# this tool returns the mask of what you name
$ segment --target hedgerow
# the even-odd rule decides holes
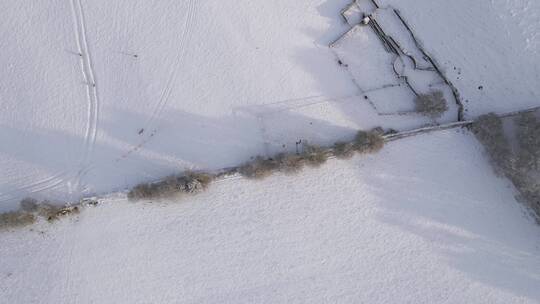
[[[259,156],[248,162],[235,168],[226,169],[225,174],[231,174],[236,172],[247,178],[254,179],[264,178],[276,172],[291,174],[301,171],[305,166],[318,167],[324,164],[331,155],[340,158],[347,158],[357,153],[374,153],[380,150],[384,144],[383,132],[381,128],[376,128],[370,131],[359,131],[352,142],[338,142],[330,148],[326,148],[314,145],[304,144],[300,153],[280,153],[273,157],[266,158]],[[204,191],[216,177],[223,177],[223,172],[217,175],[208,173],[188,171],[180,175],[172,175],[157,182],[141,183],[130,189],[127,194],[127,198],[131,201],[169,199],[185,195],[193,195]],[[65,216],[78,214],[82,206],[89,205],[96,205],[97,201],[82,201],[78,204],[62,206],[45,201],[39,203],[36,199],[26,198],[20,202],[20,210],[6,213],[0,214],[0,229],[26,226],[33,223],[40,217],[50,222],[55,221]]]

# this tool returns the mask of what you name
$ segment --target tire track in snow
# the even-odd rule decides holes
[[[78,185],[87,165],[88,159],[95,145],[97,135],[99,116],[99,98],[90,49],[88,43],[85,16],[81,0],[72,0],[71,3],[72,16],[78,51],[80,56],[82,76],[87,86],[87,125],[84,140],[84,150],[76,177],[76,185]]]
[[[165,87],[161,93],[160,98],[146,122],[145,121],[143,129],[152,131],[147,136],[131,149],[124,153],[116,159],[117,162],[127,157],[132,153],[136,152],[152,139],[157,132],[157,126],[152,126],[160,117],[172,94],[174,85],[178,75],[178,71],[183,61],[184,61],[187,45],[191,37],[193,29],[193,22],[197,8],[195,0],[190,0],[188,3],[187,13],[182,32],[179,44],[181,48],[175,57],[172,71],[168,79]]]
[[[0,204],[14,199],[20,196],[25,193],[33,193],[46,190],[52,189],[59,185],[65,181],[64,177],[68,174],[64,171],[63,171],[54,175],[42,180],[19,188],[8,192],[0,193]]]
[[[192,23],[196,8],[194,0],[188,1],[188,6],[187,15],[185,20],[180,42],[181,49],[178,53],[174,61],[175,62],[170,76],[165,88],[162,92],[159,101],[157,105],[146,124],[148,125],[160,117],[161,113],[163,109],[167,103],[171,95],[173,86],[176,80],[179,68],[185,56],[185,50],[187,47],[186,42],[189,41],[192,31]]]
[[[351,102],[351,99],[362,96],[362,93],[353,94],[338,96],[323,96],[325,95],[311,97],[292,99],[289,101],[282,101],[271,103],[250,106],[240,107],[233,110],[236,112],[243,112],[256,115],[261,115],[266,116],[277,113],[295,110],[317,105],[326,104],[337,104]],[[371,91],[375,91],[378,89],[368,90]]]
[[[87,86],[87,124],[84,139],[84,150],[80,160],[77,174],[71,178],[75,179],[76,188],[78,188],[81,176],[84,174],[88,158],[95,144],[98,126],[99,108],[99,100],[96,83],[94,75],[91,57],[86,36],[86,24],[81,0],[71,0],[70,3],[73,21],[74,31],[79,55],[81,62],[81,69],[84,81]],[[47,190],[53,189],[67,180],[68,171],[64,170],[38,182],[26,185],[11,191],[0,193],[0,202],[4,202],[12,200],[20,196]]]

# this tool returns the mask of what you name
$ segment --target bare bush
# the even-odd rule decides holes
[[[36,221],[36,217],[34,214],[20,210],[21,211],[14,211],[0,214],[0,230],[23,227],[32,224]]]
[[[384,146],[384,139],[381,133],[376,129],[369,131],[358,131],[354,141],[353,146],[356,151],[360,153],[375,153],[381,150]]]
[[[69,215],[79,214],[80,211],[78,206],[58,206],[45,201],[38,205],[37,212],[38,215],[46,219],[47,221],[52,222],[58,220],[62,217]]]
[[[302,156],[305,160],[307,165],[314,167],[318,167],[325,163],[327,161],[328,157],[327,151],[319,146],[311,145],[306,144],[305,146],[304,144],[304,150],[302,154]]]
[[[195,179],[186,179],[184,184],[184,188],[180,189],[179,193],[183,193],[194,194],[204,191],[205,187],[199,180]]]
[[[200,172],[193,172],[189,171],[186,173],[186,177],[191,180],[195,180],[199,182],[205,190],[209,185],[214,180],[215,176],[211,174]]]
[[[353,143],[342,142],[338,142],[334,144],[333,148],[333,152],[336,157],[340,159],[347,159],[352,157],[356,151]]]
[[[306,160],[302,156],[298,154],[288,153],[279,153],[276,159],[278,165],[279,171],[289,174],[294,173],[301,171],[306,163]]]
[[[54,205],[48,202],[44,202],[38,205],[37,214],[42,217],[49,221],[57,220],[58,216],[59,215],[57,215],[60,210],[60,207]]]
[[[238,168],[238,172],[243,176],[247,178],[256,179],[260,179],[266,177],[270,175],[279,168],[278,164],[274,159],[268,158],[264,158],[258,155],[254,160],[247,163]]]
[[[153,197],[156,192],[150,183],[141,183],[132,188],[128,193],[127,196],[129,200],[138,200],[146,198]]]
[[[440,118],[448,109],[447,101],[445,99],[442,91],[433,91],[426,94],[418,94],[414,101],[415,103],[415,111],[423,115],[431,117],[433,119]]]
[[[170,198],[183,194],[195,194],[201,192],[210,184],[214,177],[210,174],[189,172],[182,176],[170,176],[161,181],[153,183],[142,183],[132,188],[128,193],[128,199],[132,200],[159,199]]]
[[[38,203],[37,200],[30,198],[26,198],[20,201],[21,209],[16,211],[0,214],[0,228],[20,227],[32,224],[40,217],[50,222],[56,221],[62,217],[70,215],[79,214],[80,208],[78,204],[72,206],[64,205],[62,206],[45,201]]]

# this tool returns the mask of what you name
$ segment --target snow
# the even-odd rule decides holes
[[[257,107],[275,103],[292,104],[317,98],[327,103],[338,103],[341,96],[358,96],[357,89],[327,47],[330,41],[346,30],[346,25],[339,18],[339,13],[348,1],[217,1],[95,1],[71,0],[48,3],[6,2],[0,4],[0,26],[2,38],[0,68],[5,69],[0,97],[0,138],[4,144],[0,153],[0,201],[0,209],[11,209],[23,197],[30,195],[39,198],[74,199],[95,193],[105,193],[186,169],[213,169],[238,164],[253,156],[291,148],[300,137],[315,142],[319,133],[335,120],[322,109],[299,115],[283,111],[277,124],[242,111],[245,107]],[[307,120],[301,134],[292,132],[290,138],[276,142],[271,140],[273,128],[286,124],[297,124]],[[342,128],[341,137],[350,137],[361,125],[362,118],[338,116],[348,128]],[[354,107],[350,103],[325,107],[335,113]]]
[[[369,15],[370,23],[352,25],[351,29],[344,35],[331,44],[332,49],[350,72],[355,84],[373,108],[376,114],[381,117],[381,124],[387,126],[390,116],[397,116],[399,123],[393,127],[399,130],[407,129],[434,122],[415,113],[415,100],[418,94],[429,94],[438,90],[442,92],[448,105],[448,111],[434,123],[452,122],[462,116],[458,111],[457,103],[451,86],[439,73],[436,66],[425,56],[421,47],[417,45],[415,39],[396,11],[390,7],[376,9],[374,5],[370,11],[367,5],[363,5],[364,12],[358,5],[356,10],[350,7],[342,13],[344,17],[349,23],[353,22],[355,13],[358,19],[365,15]]]
[[[517,193],[508,180],[495,176],[476,140],[466,130],[456,129],[407,138],[388,144],[380,153],[344,161],[331,160],[320,169],[308,169],[296,176],[275,175],[263,181],[251,181],[235,176],[215,182],[207,192],[175,202],[128,203],[122,191],[136,183],[153,180],[189,169],[216,169],[239,164],[257,155],[269,156],[282,151],[294,151],[297,140],[322,145],[352,139],[357,130],[380,126],[402,131],[438,123],[454,123],[460,111],[454,95],[460,95],[466,120],[491,112],[504,113],[540,105],[539,32],[540,3],[532,0],[416,1],[376,0],[338,0],[217,1],[54,0],[0,2],[0,82],[0,212],[16,208],[19,200],[29,195],[38,199],[73,200],[96,194],[103,198],[97,207],[87,207],[80,215],[52,224],[41,222],[28,228],[0,232],[0,303],[327,303],[540,303],[540,230],[515,197]],[[442,90],[450,109],[436,121],[413,112],[415,94]],[[381,29],[386,35],[384,43],[376,33]],[[410,29],[398,18],[398,11]]]
[[[0,234],[0,293],[5,303],[172,303],[303,303],[307,302],[374,303],[538,303],[540,299],[540,231],[532,219],[528,219],[515,199],[507,181],[494,176],[482,153],[482,147],[467,132],[451,130],[389,143],[378,155],[356,157],[348,161],[333,160],[319,169],[309,169],[297,176],[276,175],[262,181],[233,178],[220,181],[203,194],[173,203],[126,203],[122,197],[112,197],[97,207],[90,207],[77,217],[54,224],[41,223],[33,228]]]
[[[56,1],[45,4],[9,1],[0,4],[0,18],[3,82],[0,92],[0,138],[4,143],[0,154],[0,210],[12,209],[25,196],[65,200],[114,191],[185,169],[214,169],[238,164],[255,155],[270,155],[284,150],[291,151],[299,139],[323,145],[352,137],[356,129],[368,129],[376,126],[404,130],[432,123],[429,119],[411,113],[414,96],[404,82],[405,78],[416,92],[442,89],[451,108],[438,122],[453,122],[457,117],[451,89],[435,75],[414,44],[411,36],[394,16],[393,8],[398,9],[424,48],[440,66],[443,73],[458,89],[465,106],[465,119],[492,111],[505,112],[538,105],[538,47],[537,22],[540,6],[534,1],[502,1],[496,5],[489,1],[415,1],[378,1],[380,10],[369,0],[347,1],[304,0],[300,1],[159,1]],[[396,58],[381,51],[381,44],[368,25],[355,25],[369,13],[416,63],[417,70],[404,54]],[[346,34],[337,48],[327,47],[352,28],[355,35]],[[379,85],[393,85],[381,92]]]
[[[467,110],[466,115],[471,118],[490,112],[503,113],[540,105],[540,67],[536,63],[540,61],[540,36],[538,31],[540,14],[540,2],[533,0],[516,1],[512,0],[480,0],[474,1],[460,0],[450,1],[416,0],[412,1],[392,0],[376,0],[382,6],[392,6],[398,9],[413,29],[424,47],[440,64],[447,78],[455,84],[461,94]]]

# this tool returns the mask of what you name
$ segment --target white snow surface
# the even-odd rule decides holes
[[[474,117],[490,112],[503,113],[540,105],[540,21],[540,2],[536,0],[454,0],[450,1],[440,0],[375,0],[382,7],[391,6],[399,10],[414,31],[424,48],[440,65],[445,75],[460,91],[466,110],[466,117]],[[372,0],[357,0],[359,2]]]
[[[389,74],[390,66],[372,67],[372,62],[388,61],[373,36],[367,43],[352,41],[349,49],[332,50],[328,46],[352,27],[339,14],[349,6],[349,23],[359,19],[355,15],[375,7],[367,0],[342,0],[254,1],[208,0],[158,1],[54,0],[50,1],[1,1],[0,6],[0,67],[3,71],[0,95],[0,210],[14,209],[21,198],[28,196],[64,200],[111,192],[186,169],[212,169],[236,165],[255,155],[270,155],[284,150],[291,151],[299,139],[324,145],[352,137],[355,131],[380,125],[387,128],[408,129],[423,125],[430,120],[416,115],[394,115],[413,110],[413,95],[399,87],[365,92],[370,86],[358,81],[370,75]],[[461,93],[469,118],[492,111],[503,112],[539,105],[538,41],[540,5],[535,1],[485,0],[473,1],[403,1],[379,0],[378,4],[399,9],[424,47],[436,60]],[[410,62],[396,62],[414,86],[436,85],[425,77],[431,73],[416,73],[410,69]],[[418,51],[412,47],[407,33],[400,32],[391,19],[385,26],[418,59]],[[447,122],[456,119],[455,104],[440,121]],[[352,62],[348,68],[338,64],[339,56]],[[383,78],[378,84],[396,84],[395,74],[386,82]],[[450,100],[450,91],[442,84],[441,88]],[[379,19],[383,21],[384,11],[379,11]],[[369,97],[377,110],[365,100]]]
[[[12,209],[25,196],[63,200],[111,192],[188,169],[213,169],[236,165],[254,156],[294,150],[296,140],[325,145],[353,137],[357,130],[380,126],[403,130],[434,122],[412,112],[414,95],[404,87],[404,75],[418,92],[438,87],[449,98],[450,90],[424,61],[416,71],[406,56],[390,57],[368,25],[351,32],[362,13],[376,8],[368,0],[276,0],[272,1],[228,0],[128,0],[10,1],[0,1],[0,142],[0,212]],[[516,191],[507,180],[495,176],[475,139],[464,130],[452,130],[391,142],[380,153],[344,161],[331,160],[319,169],[308,169],[296,176],[276,175],[259,182],[236,177],[218,181],[204,193],[174,202],[130,203],[121,192],[105,197],[97,208],[87,207],[80,215],[52,224],[41,222],[28,228],[0,232],[0,303],[540,303],[540,229],[515,199]],[[468,119],[492,111],[502,113],[540,105],[540,22],[540,3],[532,0],[414,1],[377,0],[382,8],[373,16],[419,63],[421,54],[390,9],[398,9],[422,45],[461,94]],[[456,118],[456,104],[438,122],[453,122]],[[337,48],[327,47],[347,32]],[[342,8],[348,21],[340,17]]]
[[[512,189],[506,180],[495,177],[476,140],[466,132],[453,130],[393,142],[377,155],[357,157],[347,161],[332,160],[319,169],[309,169],[297,176],[275,175],[262,181],[231,178],[216,183],[205,193],[173,203],[129,203],[120,197],[110,198],[97,207],[89,207],[76,218],[66,219],[53,225],[43,222],[30,228],[0,234],[0,302],[7,303],[410,303],[540,303],[540,230],[514,199]]]
[[[0,20],[2,85],[0,89],[0,184],[0,208],[12,208],[20,198],[30,195],[40,198],[78,199],[81,195],[104,193],[186,169],[214,169],[238,164],[257,154],[263,155],[294,148],[294,142],[302,138],[320,144],[329,144],[340,138],[350,138],[357,128],[374,127],[373,123],[352,114],[358,91],[327,46],[347,28],[338,14],[348,1],[305,0],[301,1],[229,1],[217,0],[153,1],[58,0],[45,2],[31,1],[1,1]],[[281,106],[278,114],[265,107]],[[284,137],[277,128],[288,128]]]

